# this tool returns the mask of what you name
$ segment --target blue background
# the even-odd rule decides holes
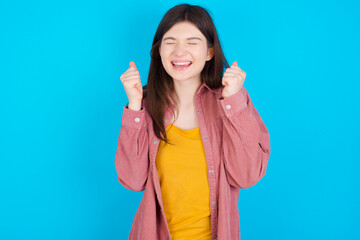
[[[128,101],[119,77],[128,67],[129,61],[135,61],[141,75],[142,84],[146,84],[149,67],[151,43],[158,24],[167,10],[182,1],[74,1],[0,1],[0,102],[1,106],[0,185],[0,239],[127,239],[135,213],[144,192],[133,192],[120,185],[117,179],[114,160],[121,123],[122,108]],[[225,54],[230,64],[236,60],[247,75],[244,85],[270,133],[271,153],[265,177],[255,186],[240,191],[239,207],[242,240],[261,239],[287,240],[308,239],[360,239],[359,172],[359,104],[360,56],[359,46],[360,1],[335,1],[207,1],[187,1],[207,8],[216,25]]]

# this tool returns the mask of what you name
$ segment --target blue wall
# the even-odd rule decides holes
[[[134,3],[118,1],[64,1],[0,1],[0,105],[1,109],[0,148],[0,239],[127,239],[133,218],[143,194],[125,189],[117,180],[114,159],[121,122],[122,108],[128,101],[119,77],[128,67],[129,61],[135,61],[145,85],[150,62],[150,48],[157,25],[167,10],[182,1],[139,1]],[[360,31],[360,2],[347,0],[337,1],[213,1],[187,1],[209,9],[214,20],[226,57],[231,64],[234,60],[248,74],[244,84],[270,133],[271,153],[266,175],[257,185],[240,191],[239,207],[242,240],[360,239],[359,172],[359,129]]]

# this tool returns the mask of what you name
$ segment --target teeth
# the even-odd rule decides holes
[[[190,62],[181,62],[177,63],[173,62],[174,65],[188,65],[192,63]]]

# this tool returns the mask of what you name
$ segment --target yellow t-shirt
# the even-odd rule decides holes
[[[206,159],[199,128],[183,130],[169,123],[166,131],[169,142],[176,145],[165,144],[162,140],[160,143],[156,158],[156,165],[158,172],[164,209],[172,240],[188,240],[192,239],[203,240],[211,240],[210,200]]]

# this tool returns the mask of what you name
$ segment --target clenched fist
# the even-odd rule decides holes
[[[143,95],[143,91],[142,84],[141,84],[139,71],[138,71],[134,62],[130,60],[130,66],[120,77],[120,79],[123,85],[128,98],[129,102],[128,108],[134,110],[139,111],[141,108],[141,103]]]
[[[242,70],[241,70],[236,61],[234,61],[230,68],[227,68],[223,76],[222,80],[222,84],[225,86],[222,92],[223,99],[224,98],[226,98],[238,92],[243,86],[246,77],[246,73]]]

